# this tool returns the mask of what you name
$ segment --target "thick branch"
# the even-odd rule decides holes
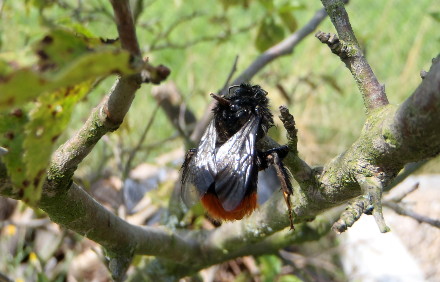
[[[411,97],[410,97],[398,108],[390,105],[370,115],[358,140],[345,152],[324,167],[323,173],[319,176],[320,188],[309,191],[309,196],[318,205],[328,205],[339,201],[337,194],[343,190],[354,197],[362,194],[356,175],[364,175],[368,177],[379,177],[385,187],[390,183],[406,163],[420,161],[437,155],[440,151],[440,114],[440,64],[439,60],[436,60],[427,76]],[[299,216],[305,211],[296,211]]]
[[[412,95],[398,109],[393,119],[384,131],[384,136],[397,153],[402,150],[408,155],[407,158],[411,161],[416,161],[432,157],[432,152],[440,153],[439,144],[440,136],[439,132],[440,116],[440,55],[433,61],[433,65],[420,85]]]
[[[362,94],[367,111],[369,111],[388,104],[388,100],[385,92],[385,88],[380,84],[367,61],[356,38],[352,28],[346,11],[343,2],[339,0],[321,0],[337,31],[341,41],[337,38],[328,35],[326,38],[322,36],[318,38],[324,43],[331,45],[338,44],[338,47],[332,49],[343,51],[337,53],[345,64],[352,74]]]
[[[47,180],[43,187],[43,193],[52,193],[56,190],[61,189],[68,189],[70,180],[79,163],[88,155],[102,136],[109,132],[116,130],[122,122],[134,98],[135,93],[140,86],[141,81],[139,76],[132,76],[119,78],[110,92],[98,106],[94,109],[85,123],[77,133],[55,151],[52,158],[47,175]]]
[[[242,256],[253,255],[261,255],[273,253],[287,246],[294,244],[300,244],[309,241],[315,241],[328,233],[332,224],[339,215],[340,210],[336,209],[318,217],[314,222],[299,224],[294,232],[288,229],[282,230],[261,240],[260,242],[254,244],[250,243],[244,238],[230,249],[223,249],[223,253],[218,253],[214,256],[204,257],[204,260],[197,260],[202,262],[202,264],[198,264],[191,263],[183,265],[170,261],[157,258],[143,269],[138,270],[138,274],[145,280],[146,276],[153,281],[171,276],[175,280],[184,276],[192,275],[202,268]],[[140,280],[140,277],[135,276],[132,281]]]
[[[39,207],[46,211],[51,220],[63,226],[97,242],[110,251],[123,255],[132,255],[136,253],[141,253],[162,256],[175,259],[178,261],[185,261],[189,255],[193,254],[196,250],[189,240],[161,228],[143,227],[132,225],[110,212],[95,200],[81,188],[74,183],[70,188],[63,193],[52,195],[45,193],[42,196]],[[182,250],[177,253],[171,250]]]

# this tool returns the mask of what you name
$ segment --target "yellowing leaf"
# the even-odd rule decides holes
[[[25,127],[25,138],[23,146],[24,152],[24,162],[26,165],[26,176],[30,181],[32,185],[32,189],[26,189],[24,194],[27,201],[31,201],[38,200],[48,164],[54,144],[69,122],[74,106],[89,92],[93,85],[93,81],[87,81],[77,85],[59,90],[55,92],[45,94],[39,97],[36,103],[36,107],[29,113],[29,121]]]
[[[9,108],[13,106],[18,106],[37,97],[43,93],[52,92],[64,87],[73,86],[86,80],[90,80],[115,73],[127,74],[136,72],[130,65],[130,55],[127,51],[122,50],[115,44],[108,44],[99,39],[93,39],[79,36],[64,30],[54,30],[43,38],[34,48],[36,53],[40,59],[37,65],[33,66],[13,68],[4,62],[0,62],[0,109]]]
[[[0,145],[8,150],[7,154],[2,157],[14,188],[12,192],[31,205],[39,200],[49,161],[55,141],[64,130],[69,122],[74,106],[90,91],[96,79],[116,72],[128,74],[136,71],[130,68],[130,54],[118,48],[117,43],[102,42],[102,40],[80,37],[63,30],[54,30],[36,45],[35,49],[40,59],[36,65],[31,67],[17,68],[10,64],[0,63],[0,120]]]

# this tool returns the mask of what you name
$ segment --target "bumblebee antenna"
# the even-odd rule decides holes
[[[230,94],[231,89],[236,88],[241,86],[239,85],[232,85],[230,86],[229,86],[228,90],[228,94]]]
[[[210,96],[216,100],[217,100],[219,104],[227,106],[230,106],[231,104],[232,103],[228,100],[224,98],[213,93],[211,93]]]

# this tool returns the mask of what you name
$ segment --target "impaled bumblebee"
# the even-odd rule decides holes
[[[242,84],[238,86],[232,86],[226,96],[211,95],[217,102],[213,112],[213,118],[203,135],[197,149],[190,149],[182,166],[182,186],[181,195],[184,203],[190,206],[199,200],[211,216],[216,219],[231,220],[238,220],[252,213],[257,206],[257,190],[258,172],[274,165],[281,183],[282,190],[288,207],[291,226],[293,228],[292,216],[289,197],[292,193],[292,187],[289,174],[281,161],[288,153],[287,145],[262,152],[256,148],[257,142],[267,134],[269,128],[274,125],[273,116],[269,109],[269,101],[267,97],[267,92],[257,85]]]

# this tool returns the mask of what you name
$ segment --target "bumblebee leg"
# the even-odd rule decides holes
[[[287,155],[289,151],[287,144],[279,147],[270,149],[264,152],[265,155],[267,156],[275,152],[275,154],[276,152],[281,160],[285,158]]]
[[[192,158],[195,154],[197,151],[197,149],[196,148],[192,148],[188,150],[185,156],[185,159],[183,163],[181,168],[183,169],[188,165]]]
[[[281,188],[283,193],[284,199],[288,208],[290,224],[290,230],[294,229],[293,220],[293,216],[290,198],[293,193],[292,185],[290,180],[290,176],[286,168],[282,162],[277,150],[281,148],[281,153],[283,154],[285,149],[281,146],[280,148],[272,149],[267,156],[267,162],[272,164],[275,168],[276,172],[281,184]]]
[[[185,159],[181,167],[182,173],[182,178],[181,180],[183,184],[185,177],[186,179],[186,175],[188,168],[188,166],[192,158],[195,154],[197,151],[197,149],[196,148],[193,148],[189,149],[185,156]]]

